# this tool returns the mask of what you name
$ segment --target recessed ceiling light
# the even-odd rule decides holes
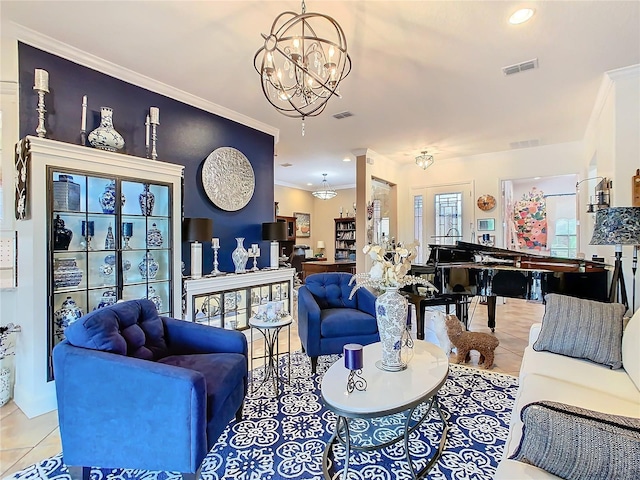
[[[343,157],[343,162],[350,162],[351,160],[351,158],[349,157],[345,157],[344,159]]]
[[[529,8],[525,8],[515,11],[517,12],[513,13],[509,19],[509,23],[513,25],[521,24],[529,20],[534,14],[536,10]]]
[[[536,177],[534,177],[534,180],[538,180],[542,178],[539,176]]]
[[[307,186],[311,186],[314,184],[309,182],[308,181]]]

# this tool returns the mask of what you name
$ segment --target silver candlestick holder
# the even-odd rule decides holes
[[[252,243],[250,251],[249,249],[249,255],[253,257],[253,266],[250,271],[259,271],[259,269],[257,266],[257,259],[260,255],[260,250],[258,246],[258,244],[253,244]]]
[[[213,264],[214,268],[210,274],[215,276],[220,274],[221,273],[219,269],[218,268],[219,263],[218,262],[218,251],[220,247],[214,243],[212,247],[214,251],[214,259]]]
[[[151,107],[150,112],[151,136],[151,159],[156,160],[158,156],[156,148],[157,140],[157,125],[159,125],[159,107]]]
[[[36,131],[38,137],[44,138],[46,134],[45,121],[45,112],[46,112],[44,99],[45,93],[49,93],[49,88],[48,81],[49,75],[47,71],[42,69],[35,69],[35,80],[33,89],[37,91],[38,95],[38,102],[37,106],[38,118],[38,124]]]

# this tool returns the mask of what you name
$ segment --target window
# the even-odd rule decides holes
[[[415,263],[421,264],[424,263],[423,258],[424,251],[422,243],[423,237],[423,199],[422,195],[415,195],[414,198],[414,239],[418,239],[417,257],[416,255]]]
[[[576,219],[571,219],[561,218],[555,221],[555,234],[551,248],[551,256],[570,258],[575,258],[577,254],[577,236]]]
[[[435,194],[435,243],[442,245],[453,245],[462,238],[462,193]]]

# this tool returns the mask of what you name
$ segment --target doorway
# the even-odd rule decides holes
[[[577,175],[571,174],[558,176],[503,180],[502,185],[504,211],[503,216],[505,247],[509,249],[532,252],[530,253],[566,258],[576,258],[579,250],[579,231],[577,223],[577,206],[576,189]]]
[[[467,183],[456,184],[428,187],[413,189],[414,223],[414,237],[420,241],[416,263],[426,263],[429,253],[428,245],[454,245],[458,241],[472,241],[474,220],[473,213],[472,183]]]

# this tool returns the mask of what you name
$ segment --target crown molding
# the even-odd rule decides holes
[[[608,71],[603,74],[603,78],[598,92],[594,104],[585,132],[585,136],[594,129],[599,118],[606,103],[606,100],[610,94],[614,86],[616,81],[627,78],[631,78],[640,76],[640,64],[636,64],[630,66]]]
[[[631,78],[640,76],[640,64],[633,65],[612,70],[605,72],[605,75],[614,81],[626,78]]]
[[[227,108],[201,98],[189,93],[103,59],[16,23],[10,22],[11,32],[17,40],[84,66],[154,92],[193,106],[227,119],[273,136],[275,145],[279,140],[279,129]]]

